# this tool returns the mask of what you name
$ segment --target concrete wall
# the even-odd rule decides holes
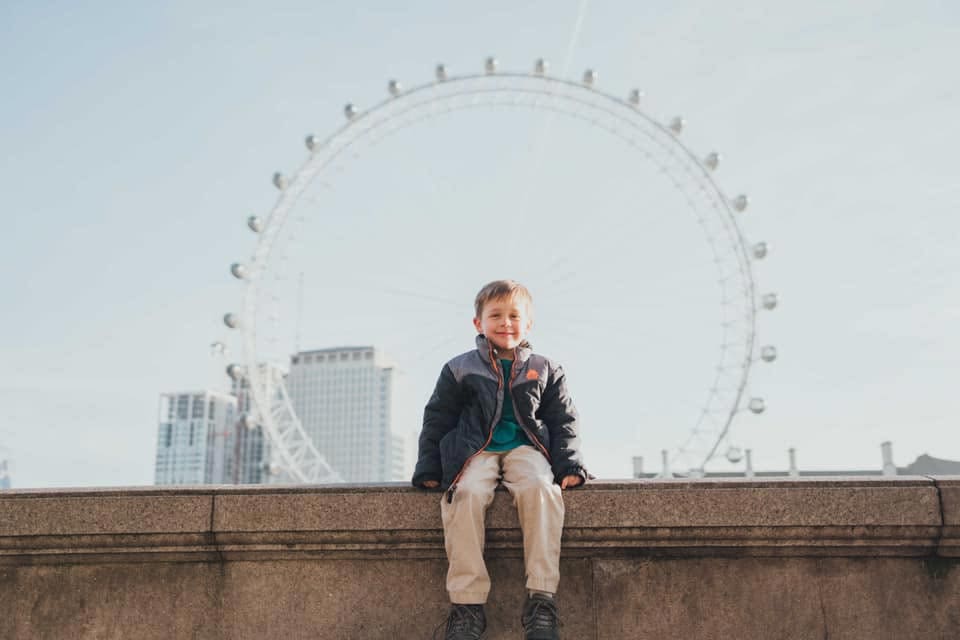
[[[154,638],[241,639],[428,638],[447,613],[438,494],[392,486],[143,488],[98,490],[10,491],[0,492],[0,639]],[[876,478],[757,481],[688,481],[600,482],[566,493],[567,513],[559,597],[566,639],[931,639],[960,638],[960,478]],[[488,559],[494,586],[488,606],[490,640],[520,637],[519,611],[524,593],[519,529],[508,494],[500,491],[488,515]]]

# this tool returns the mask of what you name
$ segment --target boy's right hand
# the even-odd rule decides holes
[[[422,482],[422,486],[429,489],[434,489],[439,487],[439,481],[435,480],[425,480]]]

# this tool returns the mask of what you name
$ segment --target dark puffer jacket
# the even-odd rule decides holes
[[[434,391],[424,411],[423,427],[419,439],[419,455],[412,482],[416,486],[423,486],[423,481],[438,480],[451,498],[458,478],[468,460],[488,445],[495,425],[500,421],[503,402],[503,378],[491,344],[483,335],[477,335],[477,349],[453,358],[444,366]],[[533,354],[528,343],[524,342],[515,352],[507,397],[513,400],[515,417],[529,439],[548,458],[557,483],[566,475],[578,475],[586,480],[588,475],[582,464],[578,431],[578,414],[567,391],[564,370],[546,357]]]

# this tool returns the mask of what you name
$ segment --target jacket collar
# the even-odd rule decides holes
[[[476,339],[476,346],[481,358],[488,363],[494,363],[495,353],[495,349],[488,339],[482,334],[477,334]],[[532,353],[532,347],[528,341],[524,340],[515,350],[514,360],[517,362],[523,362],[527,360]]]

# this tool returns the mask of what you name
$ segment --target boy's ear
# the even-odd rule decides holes
[[[480,319],[474,316],[473,320],[473,324],[476,329],[478,333],[482,333],[482,328]]]

